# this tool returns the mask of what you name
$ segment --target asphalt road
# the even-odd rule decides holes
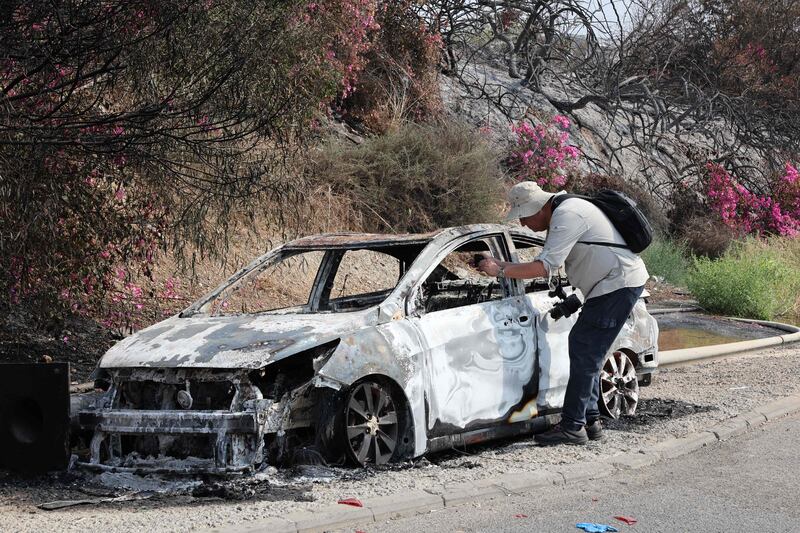
[[[365,531],[396,532],[420,531],[427,532],[576,532],[576,522],[593,522],[613,525],[623,532],[800,532],[800,414],[788,418],[773,422],[724,443],[717,443],[692,454],[638,470],[616,474],[609,478],[588,482],[582,487],[571,486],[555,487],[551,490],[460,506],[411,518],[394,520],[361,529]],[[637,518],[638,524],[628,526],[614,519],[617,514]]]

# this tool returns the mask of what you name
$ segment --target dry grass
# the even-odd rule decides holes
[[[152,324],[185,308],[193,301],[212,290],[234,273],[258,256],[283,243],[297,237],[313,234],[344,231],[364,231],[363,216],[346,197],[334,194],[331,187],[318,186],[307,190],[305,203],[299,207],[296,216],[298,222],[283,226],[276,225],[273,217],[266,215],[249,220],[237,220],[233,225],[234,229],[223,248],[208,254],[190,245],[178,250],[169,249],[160,255],[153,266],[150,278],[142,276],[133,281],[144,289],[143,309],[135,314],[141,317],[141,326]],[[296,291],[278,287],[261,287],[259,299],[268,292],[279,308],[297,301]],[[163,297],[164,282],[169,279],[177,280],[177,296],[169,298]],[[263,205],[263,212],[267,213],[281,206]]]
[[[331,194],[361,214],[360,223],[366,230],[384,232],[420,232],[442,227],[498,220],[497,200],[502,197],[503,175],[497,154],[484,138],[466,125],[452,122],[439,122],[431,124],[405,124],[382,136],[370,138],[358,146],[337,142],[326,145],[314,158],[307,171],[311,181],[321,187],[330,187]]]
[[[682,225],[677,229],[681,238],[694,255],[698,255],[713,258],[721,257],[729,248],[735,237],[734,232],[719,219],[701,215],[695,215],[684,220]]]

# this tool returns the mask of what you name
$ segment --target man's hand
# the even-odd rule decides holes
[[[496,259],[492,257],[488,257],[484,256],[484,257],[480,262],[476,264],[476,268],[480,271],[492,277],[496,277],[500,270],[500,266]]]

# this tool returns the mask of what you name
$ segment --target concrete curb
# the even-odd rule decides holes
[[[474,501],[497,498],[512,494],[521,494],[559,485],[575,484],[590,479],[604,478],[620,471],[643,468],[661,461],[686,455],[703,447],[738,436],[769,421],[800,411],[800,394],[794,394],[722,422],[705,431],[663,441],[634,453],[625,453],[598,461],[555,466],[547,470],[504,474],[498,477],[465,482],[446,486],[443,490],[435,493],[419,491],[362,500],[363,507],[359,508],[343,505],[328,506],[319,510],[292,513],[283,518],[273,518],[208,530],[219,533],[249,533],[320,532],[332,529],[366,525],[394,518],[426,513]]]

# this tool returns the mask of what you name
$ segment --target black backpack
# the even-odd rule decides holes
[[[623,193],[608,189],[604,189],[592,196],[569,194],[556,195],[551,199],[553,211],[565,200],[572,198],[579,198],[590,202],[599,208],[609,219],[625,241],[627,246],[611,243],[578,241],[584,244],[591,244],[630,249],[633,253],[639,253],[648,247],[652,241],[653,231],[650,223],[634,201]]]

